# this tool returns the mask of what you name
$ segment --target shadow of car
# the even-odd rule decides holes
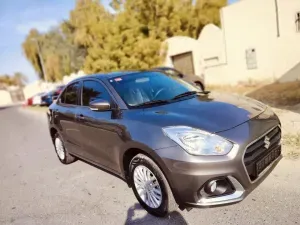
[[[125,225],[134,224],[145,224],[143,225],[150,224],[161,224],[186,225],[188,224],[184,217],[182,216],[180,212],[176,211],[172,211],[169,215],[168,217],[163,218],[159,218],[155,217],[150,214],[147,213],[145,216],[141,217],[137,217],[136,215],[138,212],[143,210],[143,208],[140,204],[136,203],[134,205],[128,209],[127,213],[127,217],[125,223]]]

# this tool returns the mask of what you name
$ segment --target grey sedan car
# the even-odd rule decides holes
[[[50,134],[59,160],[65,165],[80,159],[123,179],[133,191],[140,204],[150,213],[156,216],[164,216],[179,206],[181,210],[194,208],[221,206],[240,202],[265,179],[281,159],[281,125],[279,119],[269,107],[257,101],[243,97],[213,93],[202,92],[197,88],[179,77],[157,71],[140,71],[102,74],[81,77],[69,83],[54,103],[49,107],[48,116]]]

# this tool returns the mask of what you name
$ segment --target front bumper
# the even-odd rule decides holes
[[[282,158],[282,156],[280,156],[270,165],[266,168],[263,174],[253,183],[245,189],[239,182],[238,180],[231,176],[228,176],[228,178],[234,186],[235,190],[233,193],[226,195],[218,197],[210,198],[201,198],[195,203],[191,203],[189,202],[185,203],[186,206],[203,208],[208,207],[214,207],[228,205],[240,202],[258,186],[273,170]]]
[[[263,170],[255,180],[251,180],[244,164],[244,156],[247,146],[256,139],[262,136],[280,124],[277,117],[262,125],[254,120],[243,124],[233,129],[221,133],[220,135],[236,143],[236,145],[228,155],[224,156],[194,156],[190,155],[179,146],[161,149],[155,151],[164,162],[164,172],[169,182],[176,200],[179,205],[186,207],[214,207],[233,204],[241,201],[259,185],[273,170],[282,158],[281,154],[268,166]],[[200,194],[204,186],[208,181],[220,177],[230,180],[234,190],[233,192],[225,195],[211,197],[207,197]],[[278,148],[282,148],[279,142]]]

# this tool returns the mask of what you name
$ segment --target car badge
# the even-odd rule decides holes
[[[270,146],[270,138],[267,136],[265,136],[264,142],[265,144],[264,146],[267,150]]]

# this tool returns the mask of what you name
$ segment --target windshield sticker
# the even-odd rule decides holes
[[[122,78],[118,77],[120,78],[115,78],[114,80],[118,82],[118,81],[122,81]]]

